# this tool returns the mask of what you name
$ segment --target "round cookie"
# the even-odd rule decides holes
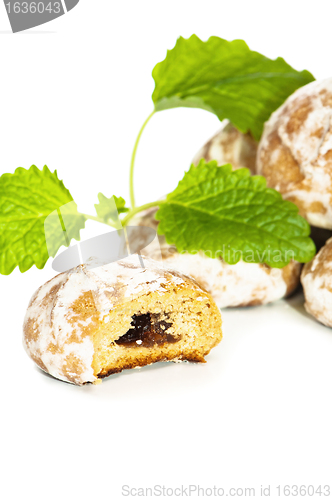
[[[195,254],[179,253],[175,247],[167,244],[164,237],[159,235],[159,247],[151,245],[145,248],[142,252],[154,259],[162,259],[164,264],[169,267],[192,277],[207,291],[211,294],[219,308],[263,305],[287,296],[293,292],[299,284],[302,264],[292,261],[286,266],[280,269],[270,267],[264,264],[248,263],[241,261],[234,265],[227,264],[220,258],[213,259],[208,257],[202,252]],[[147,226],[157,229],[158,223],[155,219],[156,208],[152,208],[133,219],[133,224]]]
[[[220,311],[209,294],[200,288],[194,280],[175,271],[166,269],[151,259],[139,258],[137,254],[103,266],[93,260],[56,276],[39,288],[30,301],[24,321],[24,345],[29,355],[41,369],[58,379],[80,385],[90,382],[96,383],[110,374],[160,361],[189,361],[202,362],[211,349],[219,343],[222,336]]]
[[[203,157],[207,161],[216,160],[220,166],[228,163],[232,165],[234,170],[245,167],[249,169],[253,175],[255,172],[255,166],[258,143],[254,140],[250,134],[243,134],[236,129],[227,119],[222,123],[222,127],[196,154],[193,160],[193,162],[196,166]]]
[[[287,99],[281,107],[273,113],[265,125],[263,134],[259,144],[256,173],[266,177],[268,186],[276,189],[282,193],[283,197],[295,203],[299,208],[300,214],[306,218],[311,225],[332,230],[332,78],[323,81],[313,82],[299,89]]]
[[[305,298],[305,309],[320,322],[327,326],[332,327],[332,238],[330,238],[317,254],[313,260],[305,265],[302,272],[301,277]]]

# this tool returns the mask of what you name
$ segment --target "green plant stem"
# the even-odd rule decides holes
[[[114,228],[116,228],[116,226],[108,221],[105,221],[104,219],[94,216],[86,214],[82,214],[86,219],[91,220],[92,220],[105,224]]]
[[[129,186],[130,188],[130,201],[132,209],[134,209],[136,205],[135,203],[134,186],[134,170],[136,155],[138,147],[139,142],[143,132],[147,124],[152,117],[155,113],[155,109],[147,118],[143,124],[140,130],[136,140],[132,154],[130,168]]]
[[[149,208],[159,206],[164,203],[165,203],[165,200],[158,200],[153,202],[152,202],[142,205],[131,210],[130,211],[121,221],[123,226],[125,226],[128,224],[129,220],[133,218],[136,214]]]
[[[164,203],[165,203],[165,200],[158,200],[153,202],[152,202],[136,207],[128,212],[127,214],[121,221],[123,227],[127,225],[129,221],[130,220],[138,213],[147,209],[154,207],[159,206]],[[116,229],[119,227],[115,225],[110,222],[98,217],[87,214],[80,214],[83,215],[87,220],[91,220],[108,225]]]

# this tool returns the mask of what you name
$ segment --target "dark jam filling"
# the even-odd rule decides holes
[[[167,333],[167,331],[173,324],[164,320],[159,320],[160,315],[147,313],[142,315],[133,315],[131,324],[133,328],[129,329],[126,334],[125,334],[115,341],[116,344],[128,347],[151,347],[156,344],[160,345],[166,343],[174,343],[181,339],[177,338],[172,335]]]

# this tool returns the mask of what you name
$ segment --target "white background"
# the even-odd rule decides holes
[[[1,378],[1,438],[0,497],[4,499],[120,499],[122,484],[135,488],[162,485],[172,487],[197,483],[203,487],[255,487],[258,498],[261,485],[271,485],[271,498],[276,498],[276,486],[288,484],[331,484],[332,426],[332,332],[304,314],[302,295],[270,306],[224,312],[224,340],[209,356],[206,365],[161,364],[111,377],[98,386],[76,387],[50,378],[38,370],[24,352],[21,343],[22,320],[30,297],[37,287],[54,275],[49,262],[42,272],[34,268],[22,275],[16,270],[9,276],[0,276],[1,330],[0,368]],[[27,168],[32,164],[56,169],[82,211],[93,213],[98,193],[128,197],[128,169],[133,142],[142,123],[152,109],[152,69],[180,35],[187,37],[194,33],[206,40],[212,34],[228,39],[242,38],[253,48],[272,58],[282,56],[297,69],[308,69],[319,79],[331,76],[331,29],[332,7],[331,2],[277,1],[136,1],[82,0],[74,10],[51,23],[25,33],[12,35],[4,6],[0,5],[0,52],[1,56],[0,105],[0,173],[12,172],[19,166]],[[136,184],[138,203],[149,202],[174,188],[198,148],[219,128],[218,118],[204,111],[180,109],[158,113],[146,128],[137,157]],[[102,230],[97,223],[88,222],[85,238]]]

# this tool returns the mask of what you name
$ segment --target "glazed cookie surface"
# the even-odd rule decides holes
[[[311,225],[323,228],[332,229],[332,86],[332,78],[319,82],[315,81],[299,89],[287,99],[281,107],[271,115],[270,119],[266,122],[257,155],[257,173],[266,177],[268,186],[276,189],[282,193],[283,197],[295,203],[299,208],[300,214],[306,218]]]
[[[29,355],[40,368],[56,378],[79,385],[97,381],[113,373],[159,361],[186,361],[204,362],[204,357],[221,339],[221,314],[210,295],[206,292],[191,278],[165,268],[151,259],[139,259],[137,254],[113,263],[100,266],[93,261],[56,276],[39,288],[30,301],[24,321],[24,345]]]
[[[230,163],[233,167],[234,170],[241,168],[248,168],[253,175],[255,172],[255,166],[258,143],[252,138],[250,134],[243,134],[236,129],[229,121],[225,120],[222,125],[222,127],[196,154],[193,160],[193,164],[198,164],[200,159],[204,158],[208,162],[212,160],[216,160],[219,166]]]

